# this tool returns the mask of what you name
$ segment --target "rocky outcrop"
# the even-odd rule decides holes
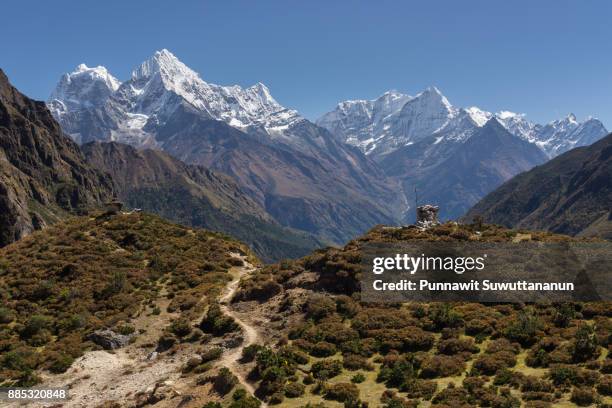
[[[0,70],[0,246],[6,245],[71,213],[79,213],[99,204],[111,196],[111,185],[109,177],[87,165],[78,147],[69,137],[65,136],[43,102],[34,101],[23,95],[10,84],[4,72]]]
[[[88,336],[88,340],[89,340],[107,350],[112,350],[124,347],[128,345],[131,337],[127,335],[123,335],[115,332],[109,329],[104,329],[102,330],[98,330],[94,332]]]

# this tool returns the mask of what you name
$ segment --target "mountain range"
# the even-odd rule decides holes
[[[483,221],[517,228],[542,229],[564,234],[607,237],[612,239],[612,189],[610,183],[612,179],[612,133],[592,145],[573,149],[532,170],[516,176],[483,198],[463,218],[468,221],[477,216],[481,216]]]
[[[394,224],[414,221],[414,206],[424,202],[441,205],[441,219],[456,219],[487,194],[515,175],[528,170],[572,148],[593,143],[608,133],[602,123],[593,117],[579,123],[574,115],[543,125],[531,123],[522,115],[506,111],[492,113],[476,107],[456,108],[436,87],[430,87],[413,97],[391,90],[375,100],[345,101],[313,123],[276,101],[266,86],[260,83],[247,88],[215,85],[207,82],[168,51],[162,49],[133,70],[130,79],[119,81],[105,68],[80,65],[74,71],[63,76],[47,102],[50,110],[66,132],[77,142],[116,141],[137,147],[161,150],[188,164],[201,165],[230,176],[252,200],[281,225],[304,231],[330,243],[342,243],[378,223]]]
[[[277,103],[263,83],[244,89],[238,86],[225,87],[207,83],[166,49],[157,52],[133,71],[131,78],[123,82],[118,81],[103,67],[89,68],[82,64],[73,72],[62,77],[48,102],[49,108],[64,130],[80,143],[96,140],[123,142],[140,148],[149,147],[165,151],[188,164],[202,165],[233,177],[244,191],[282,225],[302,230],[332,242],[343,242],[378,223],[395,223],[402,199],[396,182],[385,177],[376,164],[357,149],[340,141],[327,131]]]
[[[387,92],[375,100],[358,100],[342,102],[332,111],[323,115],[317,122],[346,143],[357,147],[379,164],[386,175],[400,181],[407,204],[432,203],[441,206],[440,214],[443,219],[457,219],[482,197],[515,175],[528,170],[571,148],[592,143],[608,133],[601,122],[591,118],[579,124],[573,114],[544,126],[530,123],[521,115],[506,111],[493,114],[476,107],[456,108],[436,87],[430,87],[413,97],[394,91]],[[414,212],[405,210],[403,221],[414,222]]]
[[[339,103],[334,110],[323,115],[315,122],[329,130],[347,143],[360,148],[365,153],[374,157],[386,155],[402,147],[415,143],[424,138],[435,135],[437,143],[448,140],[465,140],[492,118],[496,119],[512,134],[537,146],[551,158],[575,147],[589,145],[603,137],[608,133],[604,126],[599,120],[590,117],[582,122],[577,121],[575,115],[570,113],[567,117],[542,125],[528,121],[524,115],[506,111],[492,113],[476,107],[460,108],[453,106],[443,94],[435,87],[430,87],[413,97],[394,91],[389,91],[374,100],[350,100]]]
[[[420,200],[442,204],[445,217],[455,216],[486,195],[463,219],[475,218],[519,228],[545,229],[575,235],[611,237],[612,134],[557,155],[541,148],[519,116],[455,108],[433,87],[416,99],[392,93],[375,108],[385,136],[364,144],[374,127],[345,144],[340,128],[328,130],[275,103],[263,85],[245,89],[207,84],[167,51],[159,52],[135,70],[131,79],[120,83],[103,68],[81,66],[63,78],[47,106],[18,92],[0,70],[0,384],[70,391],[64,406],[204,407],[331,406],[362,407],[455,406],[536,407],[610,404],[612,362],[609,355],[610,302],[569,302],[532,305],[462,302],[364,302],[360,278],[371,249],[414,243],[503,243],[515,245],[553,243],[568,245],[581,240],[549,232],[510,230],[498,225],[450,222],[423,228],[372,224],[407,219],[409,188],[417,186]],[[597,135],[561,136],[576,121],[570,117],[545,131],[559,151]],[[219,231],[241,238],[266,260],[294,256],[326,243],[353,237],[346,245],[319,249],[302,258],[263,265],[251,248]],[[139,211],[95,211],[114,196]],[[575,129],[597,129],[593,122],[576,125]],[[596,256],[590,266],[609,266]],[[184,225],[177,225],[147,212],[154,212]],[[384,109],[399,110],[393,121]],[[371,228],[359,238],[355,231]]]

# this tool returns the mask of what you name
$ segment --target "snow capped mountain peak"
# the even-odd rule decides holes
[[[81,63],[70,73],[64,74],[50,97],[59,96],[68,91],[71,87],[72,90],[97,83],[106,87],[111,91],[117,90],[120,85],[120,81],[110,74],[106,68],[102,66],[90,67],[83,63]]]
[[[101,106],[107,100],[109,96],[119,88],[120,82],[115,77],[110,74],[106,68],[102,66],[90,67],[83,63],[78,65],[74,71],[63,75],[50,96],[48,103],[49,108],[56,118],[61,116],[70,111]]]
[[[137,80],[151,77],[158,73],[166,79],[175,80],[179,77],[181,78],[199,79],[199,75],[179,60],[176,56],[166,49],[163,49],[155,52],[149,59],[145,61],[136,69],[132,73],[132,79]]]
[[[434,86],[430,86],[420,93],[416,95],[414,99],[419,99],[428,103],[435,104],[440,104],[450,111],[452,108],[452,106],[448,100],[439,90],[439,89]]]
[[[398,112],[408,100],[412,99],[412,97],[394,90],[386,92],[374,100],[370,101],[373,105],[373,109],[377,110],[386,115],[392,114]]]
[[[90,80],[98,80],[102,81],[107,84],[110,89],[115,90],[119,87],[120,83],[117,79],[108,72],[107,68],[103,66],[89,67],[86,64],[80,63],[71,74],[66,74],[70,80],[74,80],[78,78],[86,78]]]
[[[349,100],[338,103],[335,109],[317,120],[317,124],[329,130],[338,137],[350,144],[360,147],[364,151],[369,151],[377,147],[377,140],[382,139],[389,131],[403,107],[413,97],[391,89],[373,100]]]
[[[264,105],[270,106],[274,106],[282,108],[278,103],[272,96],[270,92],[268,87],[264,84],[259,82],[254,85],[250,87],[245,89],[244,91],[249,94],[255,95],[260,102]]]
[[[376,100],[368,101],[364,100],[346,101],[338,104],[335,110],[322,116],[316,123],[326,128],[346,142],[358,147],[367,154],[383,155],[431,136],[435,136],[435,145],[445,141],[462,142],[470,138],[476,129],[485,126],[492,118],[514,135],[538,146],[547,154],[552,157],[574,147],[592,143],[607,134],[605,127],[596,119],[588,118],[583,122],[579,122],[573,114],[544,126],[530,122],[525,118],[525,114],[504,110],[493,114],[474,106],[466,108],[455,108],[437,87],[430,86],[414,97],[401,94],[395,91],[388,91]],[[393,98],[394,102],[393,109],[379,109],[394,113],[383,115],[383,120],[375,114],[376,110],[375,106]]]
[[[603,125],[599,120],[589,117],[583,122],[579,122],[574,114],[570,113],[566,118],[553,121],[542,127],[538,134],[537,143],[551,158],[575,147],[589,145],[606,135],[607,131]]]
[[[473,121],[475,122],[477,126],[481,127],[485,125],[486,123],[492,116],[491,112],[484,111],[479,108],[475,106],[465,108],[465,110]]]
[[[92,126],[86,128],[88,135],[82,136],[83,129],[73,129],[66,123],[60,122],[75,139],[85,141],[92,137],[103,137],[136,145],[154,143],[155,135],[148,130],[164,124],[185,102],[205,117],[222,121],[241,129],[254,127],[262,128],[272,137],[276,137],[292,124],[304,119],[295,111],[281,106],[272,96],[268,88],[262,82],[245,89],[239,86],[221,86],[205,82],[199,75],[165,48],[156,52],[133,71],[130,79],[121,83],[111,76],[104,67],[89,68],[81,63],[75,72],[63,76],[48,104],[56,118],[60,119],[65,112],[74,112],[104,123],[99,125],[102,131]],[[93,108],[104,108],[103,116],[86,112]],[[88,120],[82,119],[81,125]],[[94,136],[96,132],[102,135]]]

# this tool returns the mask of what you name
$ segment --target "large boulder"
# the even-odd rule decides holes
[[[131,336],[119,334],[109,329],[102,329],[94,332],[88,336],[88,340],[89,340],[102,347],[107,350],[112,350],[120,348],[126,346],[130,342]]]

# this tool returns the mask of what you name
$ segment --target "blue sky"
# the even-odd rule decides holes
[[[390,88],[414,94],[430,85],[435,85],[457,106],[477,106],[492,111],[504,109],[526,113],[530,120],[546,122],[573,112],[581,119],[588,115],[596,116],[612,129],[612,33],[610,29],[612,2],[606,0],[470,1],[232,1],[70,1],[60,0],[46,1],[4,0],[2,8],[0,66],[20,90],[37,99],[46,99],[62,73],[83,62],[89,65],[104,65],[119,79],[126,79],[133,68],[158,49],[167,48],[211,83],[250,85],[258,81],[266,83],[277,100],[312,119],[331,109],[341,100],[376,97]]]

